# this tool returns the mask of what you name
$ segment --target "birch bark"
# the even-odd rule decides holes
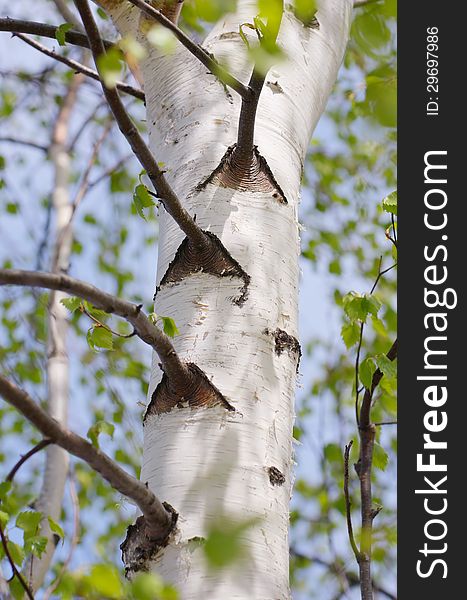
[[[292,435],[295,383],[299,356],[298,333],[299,226],[298,209],[303,165],[311,134],[324,109],[341,64],[347,40],[352,8],[352,0],[323,0],[318,3],[318,28],[303,26],[287,5],[277,41],[289,58],[270,70],[259,102],[254,139],[287,203],[282,202],[276,188],[251,181],[231,181],[228,187],[215,178],[200,187],[220,165],[227,150],[237,140],[240,99],[232,95],[181,45],[168,57],[151,48],[142,65],[151,150],[163,162],[167,180],[202,229],[214,233],[250,278],[247,294],[242,297],[242,281],[199,272],[164,285],[163,279],[185,236],[161,207],[155,313],[173,317],[181,333],[174,339],[177,352],[184,361],[196,363],[234,408],[233,413],[222,406],[193,409],[183,403],[165,413],[158,405],[158,386],[163,375],[154,356],[149,392],[149,403],[144,424],[144,455],[141,478],[179,512],[177,530],[169,544],[154,557],[148,567],[175,584],[184,600],[231,598],[235,599],[282,600],[290,597],[288,577],[288,517],[293,475]],[[252,22],[258,11],[254,0],[239,0],[237,12],[226,16],[210,32],[203,46],[246,83],[253,69],[238,30],[242,23]],[[208,570],[201,543],[214,525],[231,523],[254,522],[244,532],[245,559],[219,573]],[[112,15],[121,33],[134,29],[134,10],[119,6]]]

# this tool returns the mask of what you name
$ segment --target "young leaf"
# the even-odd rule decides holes
[[[117,570],[115,566],[111,565],[97,564],[92,567],[89,579],[92,589],[101,597],[112,599],[119,599],[124,597],[122,584]]]
[[[106,87],[109,88],[114,88],[121,75],[122,68],[121,55],[119,51],[115,48],[112,48],[104,54],[101,54],[97,60],[97,64],[98,70]]]
[[[16,526],[24,531],[24,537],[26,541],[26,539],[36,535],[39,527],[40,522],[42,518],[42,513],[35,511],[26,511],[18,514],[16,521]]]
[[[113,346],[112,334],[109,330],[102,326],[96,325],[88,330],[87,337],[87,341],[92,350],[96,350],[98,348],[112,350]]]
[[[60,46],[65,46],[66,42],[66,32],[72,29],[73,28],[73,24],[69,23],[62,23],[56,30],[55,36]]]
[[[65,536],[64,532],[61,526],[49,516],[48,517],[48,521],[51,531],[57,535],[63,540]]]
[[[138,184],[135,188],[133,196],[133,201],[137,214],[145,220],[147,219],[144,213],[144,209],[155,205],[155,203],[148,191],[146,186],[142,184]]]
[[[394,191],[391,193],[383,199],[382,204],[383,208],[386,212],[391,213],[395,215],[397,215],[397,191]]]
[[[373,375],[375,372],[377,367],[376,366],[373,357],[368,357],[360,364],[359,369],[359,377],[361,382],[366,389],[371,389]]]
[[[47,538],[43,536],[39,536],[35,535],[25,539],[24,550],[27,555],[31,553],[40,558],[45,550],[47,546]]]
[[[180,333],[176,325],[174,320],[170,317],[160,317],[163,323],[163,329],[167,336],[172,337],[172,338],[176,335]]]
[[[395,378],[397,375],[397,364],[393,361],[389,360],[387,356],[383,354],[378,354],[375,358],[377,364],[379,368],[386,377],[391,378]]]
[[[80,307],[82,303],[82,299],[77,297],[69,297],[65,298],[62,298],[60,301],[61,304],[66,307],[69,311],[73,313],[74,312]]]
[[[94,447],[99,448],[99,443],[98,438],[101,433],[108,434],[112,439],[114,433],[115,427],[114,425],[105,421],[99,421],[89,428],[87,435],[88,439],[90,439]]]
[[[357,322],[349,322],[343,324],[341,331],[341,336],[348,350],[355,344],[359,341],[360,335],[360,327]]]
[[[373,466],[381,470],[386,470],[389,461],[389,457],[384,449],[379,443],[375,442],[374,446],[373,455]]]

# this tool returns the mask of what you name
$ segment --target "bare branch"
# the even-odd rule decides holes
[[[78,30],[84,32],[81,24],[76,16],[70,9],[66,1],[67,0],[53,0],[53,4],[54,3],[58,11],[65,21],[65,22],[70,23]]]
[[[170,338],[151,322],[141,309],[141,307],[105,292],[87,283],[63,274],[53,274],[44,272],[7,269],[0,269],[0,285],[15,285],[44,288],[63,291],[77,296],[91,303],[96,307],[108,313],[117,315],[127,320],[134,328],[138,336],[155,350],[159,356],[165,372],[175,388],[187,386],[191,382],[189,372],[176,353]]]
[[[143,12],[171,31],[180,42],[214,75],[224,84],[228,86],[240,95],[244,100],[248,100],[252,98],[252,90],[242,83],[224,68],[205,50],[199,45],[194,42],[172,21],[164,15],[161,11],[154,8],[143,0],[127,0],[132,4],[137,7]]]
[[[33,141],[27,140],[23,140],[7,136],[5,137],[0,137],[0,142],[11,143],[30,147],[44,152],[48,152],[48,147],[40,144]]]
[[[13,35],[19,38],[29,45],[47,56],[69,67],[75,71],[83,74],[99,82],[100,82],[100,78],[98,72],[72,59],[61,55],[21,33],[14,33]],[[119,91],[132,96],[140,100],[145,101],[145,95],[143,91],[118,80],[115,85]]]
[[[5,31],[15,33],[22,33],[42,36],[52,39],[56,39],[56,33],[59,26],[53,25],[49,25],[44,23],[25,20],[12,19],[8,17],[4,18],[0,18],[0,31]],[[71,44],[89,49],[89,42],[85,34],[72,30],[65,32],[65,41]],[[114,44],[107,40],[103,40],[103,43],[106,48],[111,48]]]
[[[49,439],[43,439],[30,450],[20,458],[20,459],[9,472],[5,480],[12,482],[17,472],[20,468],[26,461],[44,448],[51,444],[53,442]]]
[[[102,88],[114,116],[121,131],[126,138],[136,156],[145,170],[166,210],[174,219],[190,241],[198,248],[207,248],[209,244],[209,239],[181,204],[175,193],[168,183],[151,152],[136,128],[119,97],[117,90],[107,88],[101,80]],[[95,62],[105,51],[99,32],[87,0],[74,0],[86,30]]]
[[[172,528],[172,515],[144,483],[130,475],[104,453],[89,442],[72,432],[65,429],[53,419],[23,390],[0,375],[0,393],[8,403],[14,407],[46,437],[73,455],[83,460],[98,473],[115,489],[125,496],[134,501],[144,515],[145,521],[155,539],[161,539],[166,537]]]

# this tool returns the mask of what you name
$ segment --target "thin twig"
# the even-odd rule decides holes
[[[172,516],[166,508],[147,486],[146,484],[130,475],[108,456],[85,439],[66,429],[50,416],[23,390],[4,377],[0,374],[0,394],[46,437],[51,439],[55,444],[63,448],[73,455],[85,461],[92,469],[98,473],[115,489],[135,502],[144,515],[146,524],[154,537],[158,539],[165,538],[172,528]]]
[[[40,451],[44,448],[53,443],[51,439],[43,439],[36,445],[30,450],[20,458],[20,459],[14,466],[7,475],[6,480],[12,482],[17,472],[20,468],[27,460]]]
[[[122,334],[117,332],[113,330],[108,326],[100,321],[95,317],[82,305],[79,310],[86,315],[95,323],[97,327],[101,327],[105,329],[114,335],[121,338],[128,339],[137,335],[135,330],[129,334]]]
[[[345,446],[344,455],[344,493],[346,509],[346,517],[349,540],[353,551],[358,563],[360,560],[360,552],[355,541],[353,530],[351,515],[351,503],[349,491],[349,459],[350,451],[354,442],[351,440],[348,445]]]
[[[81,73],[94,80],[99,82],[100,78],[98,72],[74,60],[60,54],[59,54],[36,41],[21,33],[15,33],[12,35],[17,37],[35,49],[47,56],[69,67],[75,71]],[[140,100],[145,101],[145,95],[143,91],[118,80],[115,85],[118,90],[124,93],[132,96]]]
[[[190,385],[191,379],[188,369],[178,356],[169,337],[151,322],[138,305],[129,302],[107,293],[83,281],[61,274],[55,274],[44,272],[7,269],[0,269],[0,285],[16,285],[32,287],[40,287],[55,290],[60,290],[77,296],[91,303],[96,307],[110,314],[115,314],[127,320],[134,328],[138,337],[153,348],[159,356],[165,372],[175,388],[182,388]]]
[[[25,20],[14,19],[8,18],[0,18],[0,31],[5,31],[15,33],[23,33],[41,36],[56,40],[56,33],[59,27],[55,25],[49,25],[44,23]],[[74,45],[89,49],[89,42],[87,36],[79,32],[72,30],[65,32],[65,41]],[[115,44],[107,40],[103,40],[103,43],[106,48],[111,48]]]
[[[48,147],[40,144],[33,141],[17,139],[9,136],[0,137],[0,142],[10,143],[27,146],[44,152],[48,152]]]
[[[8,546],[8,541],[6,537],[0,522],[0,536],[5,555],[9,563],[12,570],[13,574],[18,580],[23,589],[30,600],[34,600],[34,597],[29,587],[20,572],[17,568],[11,555]]]
[[[377,422],[373,424],[376,426],[395,425],[397,425],[397,421],[386,421],[384,422]]]
[[[194,42],[173,22],[160,11],[154,8],[142,0],[129,0],[130,3],[137,7],[143,12],[171,31],[187,50],[192,54],[215,76],[224,84],[228,86],[240,95],[243,99],[248,100],[252,98],[251,89],[243,84],[223,67],[205,50],[199,45]]]
[[[164,207],[177,223],[192,243],[199,248],[207,248],[210,244],[208,238],[182,205],[179,199],[166,180],[154,157],[129,116],[115,88],[111,89],[107,88],[101,79],[101,84],[106,98],[120,130],[127,140],[136,156],[145,170]],[[87,33],[90,45],[96,64],[100,56],[105,53],[100,34],[87,0],[75,0],[75,4],[79,12]]]

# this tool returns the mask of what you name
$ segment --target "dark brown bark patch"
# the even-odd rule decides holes
[[[286,331],[277,328],[273,331],[265,329],[264,333],[273,337],[275,345],[275,352],[279,357],[282,353],[287,351],[290,355],[297,358],[297,372],[298,372],[301,356],[302,355],[300,343],[294,336],[289,335]]]
[[[203,371],[198,366],[193,363],[186,363],[192,377],[192,386],[182,395],[178,394],[171,385],[165,373],[153,393],[145,414],[143,419],[143,423],[149,415],[157,415],[169,412],[177,408],[180,409],[188,408],[192,409],[205,408],[211,408],[217,406],[222,406],[229,411],[235,411],[235,409],[225,398],[215,385],[211,382]]]
[[[120,546],[122,554],[122,559],[125,566],[125,576],[130,577],[134,574],[143,571],[149,571],[150,562],[154,561],[160,551],[168,545],[176,526],[178,514],[172,506],[164,502],[163,505],[172,517],[172,524],[168,534],[163,538],[154,538],[150,533],[145,520],[144,516],[139,516],[136,520],[134,524],[128,527],[126,537]]]
[[[205,248],[199,249],[186,238],[182,242],[155,292],[154,299],[161,288],[167,284],[176,283],[193,274],[202,272],[219,277],[239,278],[243,281],[243,285],[238,295],[232,299],[235,304],[242,306],[247,298],[250,278],[240,265],[227,251],[217,236],[210,232],[204,231],[210,242]]]
[[[236,143],[227,149],[219,164],[209,177],[198,185],[196,189],[200,191],[210,184],[241,191],[249,192],[270,193],[274,199],[283,204],[287,204],[288,202],[282,189],[276,180],[266,160],[259,152],[257,147],[255,146],[251,155],[247,157],[240,157],[236,151]]]
[[[273,486],[282,486],[285,482],[285,477],[281,471],[276,467],[272,466],[268,468],[268,474],[270,482]]]

